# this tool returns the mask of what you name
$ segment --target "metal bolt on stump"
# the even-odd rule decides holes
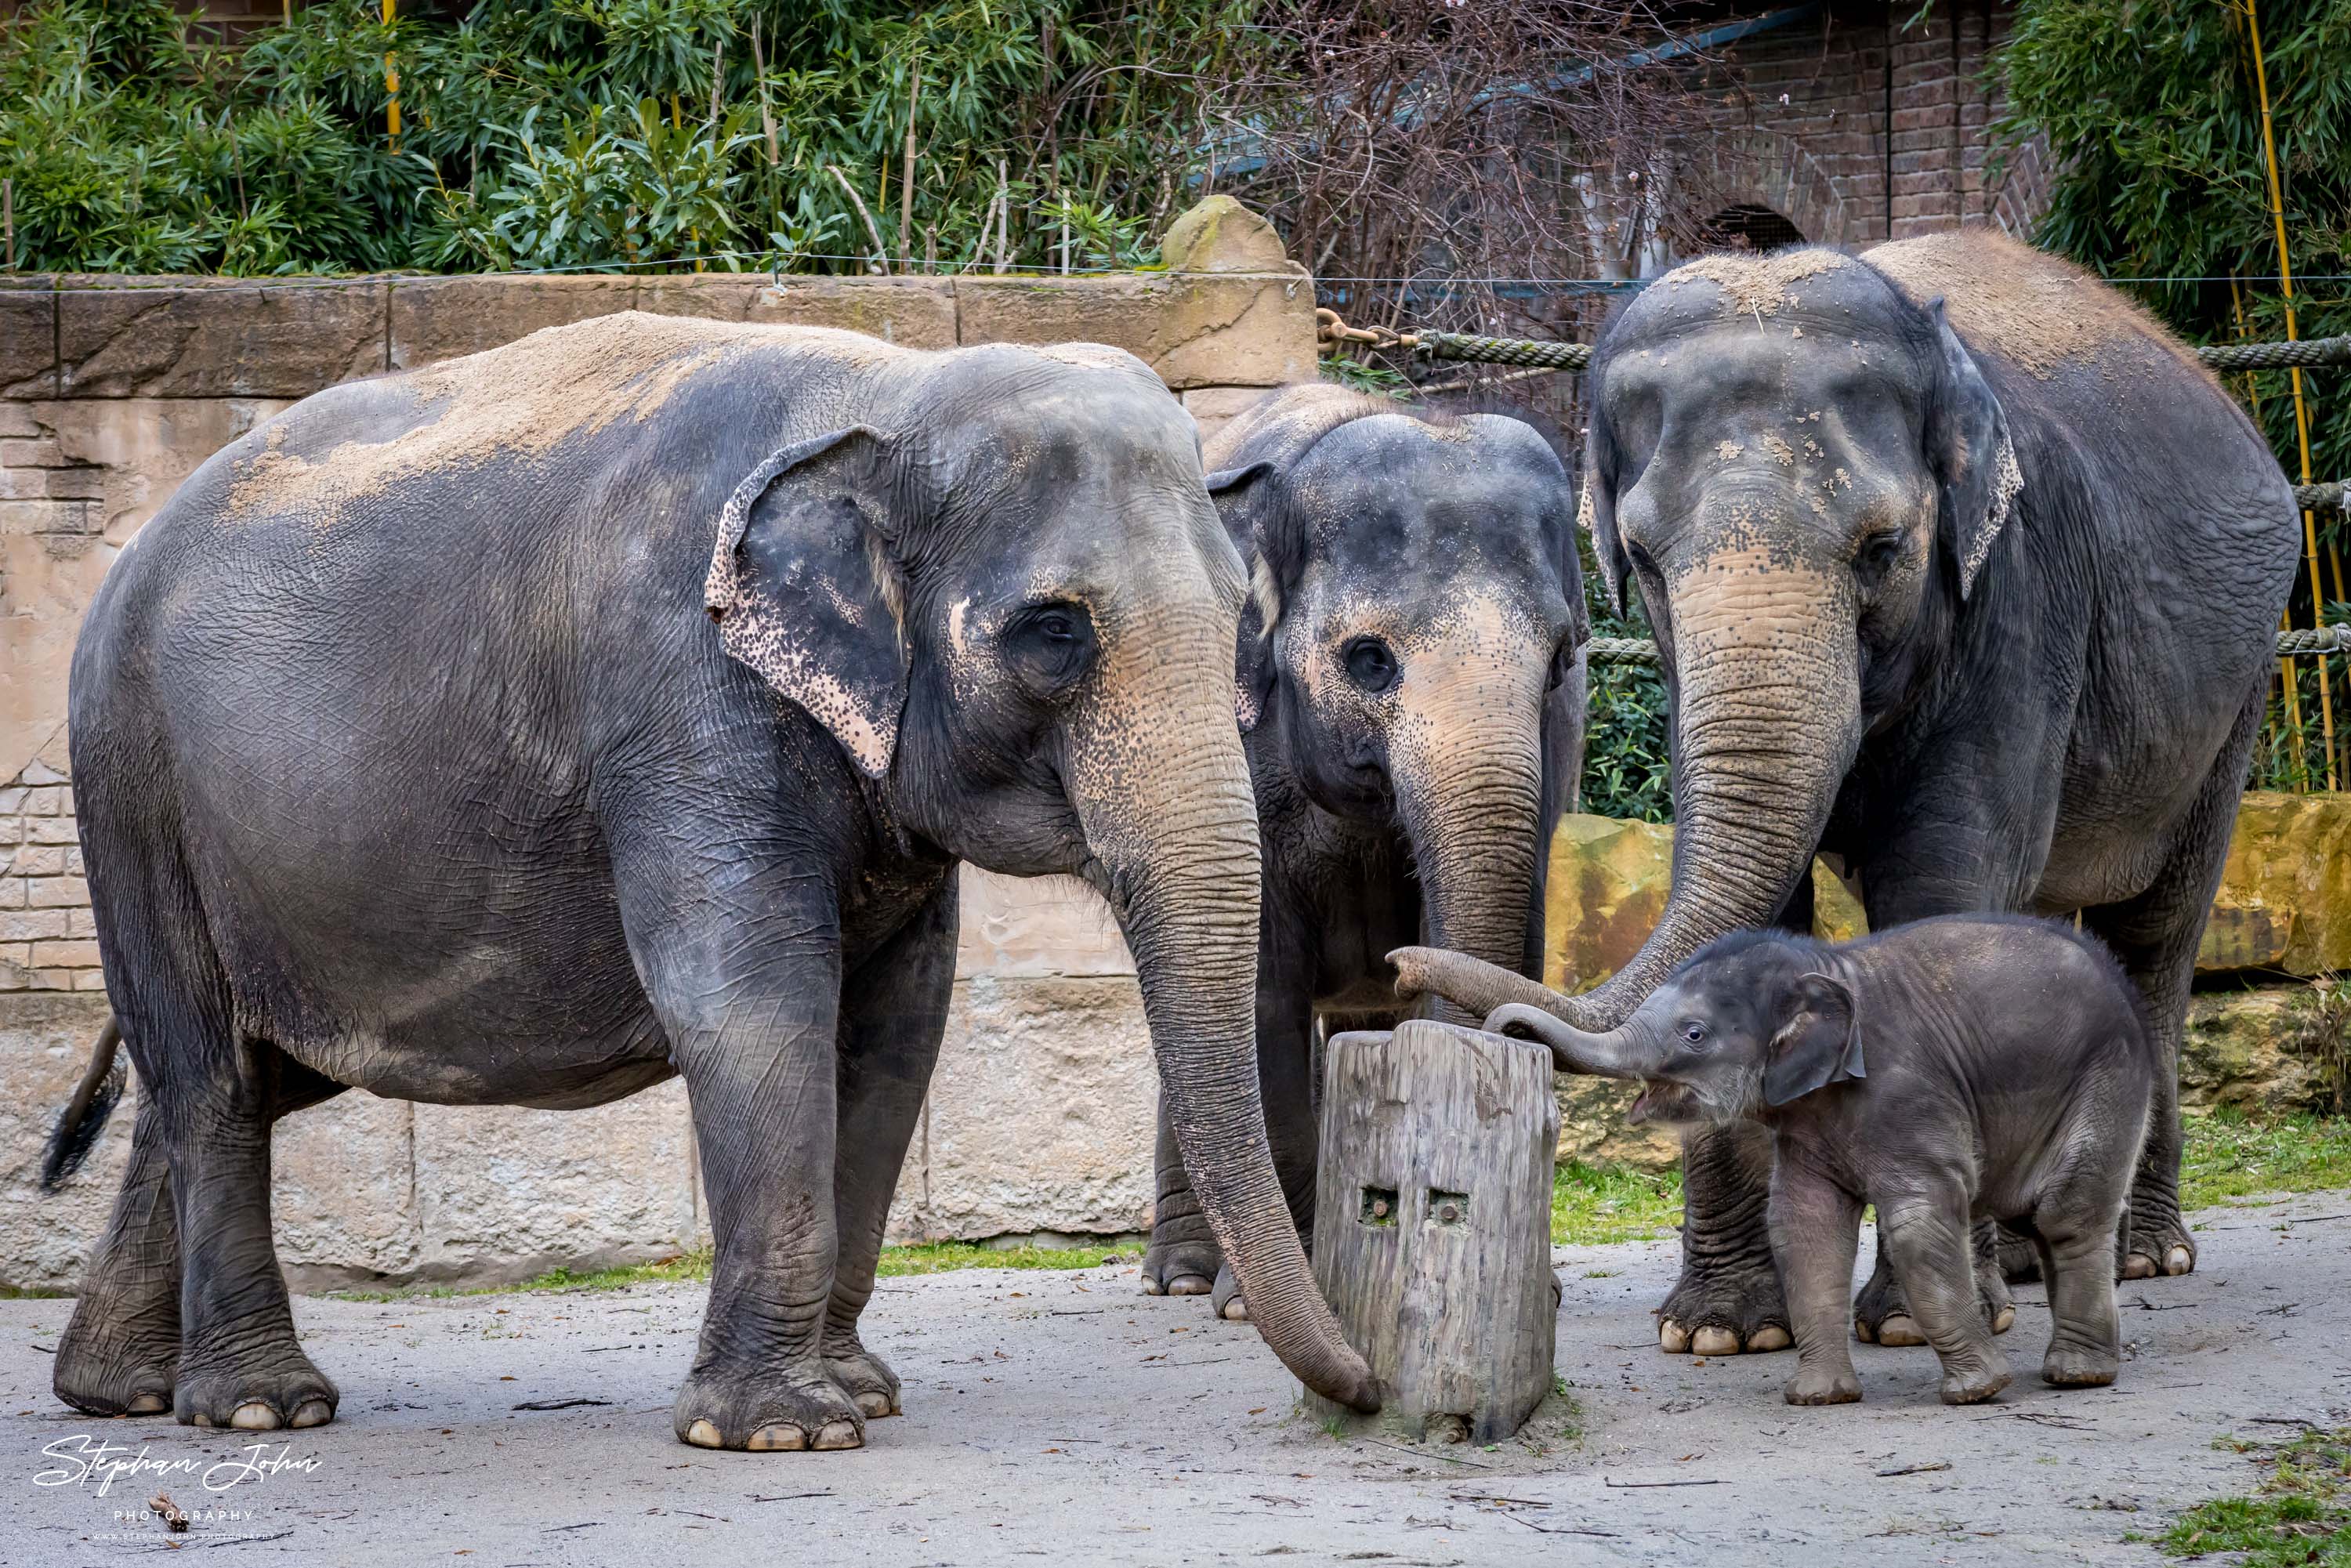
[[[1551,1052],[1534,1044],[1437,1021],[1406,1020],[1393,1032],[1343,1032],[1327,1044],[1313,1261],[1318,1281],[1353,1345],[1367,1357],[1385,1406],[1374,1421],[1418,1440],[1494,1442],[1512,1435],[1552,1389],[1556,1307],[1549,1224],[1559,1123]],[[1364,1419],[1309,1392],[1306,1401],[1316,1418],[1354,1424]]]

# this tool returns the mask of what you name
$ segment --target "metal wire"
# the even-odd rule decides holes
[[[2280,631],[2276,638],[2276,653],[2280,657],[2342,653],[2351,653],[2351,624],[2334,624],[2315,628]],[[1660,662],[1656,645],[1653,639],[1591,638],[1584,648],[1589,663],[1595,664],[1656,665]]]

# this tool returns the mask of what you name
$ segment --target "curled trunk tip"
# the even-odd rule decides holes
[[[1444,998],[1471,1017],[1484,1019],[1505,1005],[1518,1004],[1582,1027],[1582,1010],[1573,998],[1500,966],[1464,954],[1418,946],[1397,948],[1386,956],[1397,972],[1396,993],[1406,1001],[1429,993]]]

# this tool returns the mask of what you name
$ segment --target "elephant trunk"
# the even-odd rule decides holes
[[[1658,1075],[1663,1061],[1653,1030],[1644,1028],[1638,1016],[1615,1030],[1599,1034],[1582,1030],[1555,1017],[1545,1009],[1523,1004],[1507,1004],[1488,1016],[1483,1026],[1489,1030],[1544,1044],[1552,1051],[1557,1071],[1623,1079],[1646,1079]]]
[[[1672,788],[1677,817],[1671,892],[1658,925],[1635,956],[1601,988],[1573,998],[1547,990],[1531,997],[1522,979],[1450,956],[1409,949],[1395,956],[1404,985],[1430,988],[1481,1015],[1509,1003],[1531,1003],[1583,1031],[1601,1031],[1621,1024],[1674,966],[1717,936],[1772,921],[1804,876],[1860,738],[1858,662],[1850,582],[1833,572],[1775,565],[1761,549],[1729,549],[1692,563],[1673,580],[1663,644],[1675,682]]]
[[[1272,1162],[1257,1073],[1254,1018],[1261,874],[1254,794],[1230,706],[1231,622],[1190,626],[1155,621],[1152,657],[1115,661],[1073,733],[1069,780],[1100,884],[1109,893],[1136,966],[1168,1115],[1201,1209],[1249,1303],[1250,1320],[1285,1365],[1317,1394],[1365,1413],[1380,1407],[1375,1380],[1318,1291]]]
[[[1405,716],[1392,735],[1390,762],[1400,815],[1413,851],[1423,899],[1425,940],[1505,969],[1516,969],[1526,955],[1529,905],[1535,882],[1542,785],[1541,726],[1543,667],[1520,645],[1491,649],[1486,656],[1437,660],[1407,686]],[[1436,1017],[1473,1025],[1483,1016],[1444,1000],[1440,990]]]

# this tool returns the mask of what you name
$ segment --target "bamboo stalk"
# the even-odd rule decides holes
[[[2299,334],[2294,309],[2287,234],[2283,211],[2282,188],[2255,0],[2243,0],[2259,99],[2269,200],[2278,250],[2278,272],[2284,306],[2287,341],[2295,340]],[[2329,676],[2325,658],[2316,654],[2321,702],[2322,731],[2326,749],[2326,786],[2331,791],[2338,787]],[[2294,367],[2291,376],[2302,484],[2312,483],[2308,420],[2301,369]],[[2314,627],[2325,624],[2325,601],[2320,579],[2314,513],[2303,511],[2305,549],[2313,600]],[[2341,574],[2338,561],[2335,568],[2339,589]]]
[[[399,78],[393,55],[388,52],[382,57],[385,86],[387,92],[387,131],[390,151],[397,154],[402,127]],[[381,20],[387,27],[394,23],[397,0],[381,0]]]
[[[886,246],[873,215],[845,173],[835,165],[828,163],[824,167],[841,187],[864,224],[873,246],[876,259],[886,259],[887,252]]]
[[[916,120],[921,85],[921,74],[918,67],[911,74],[909,100],[904,137],[901,186],[901,206],[899,217],[899,261],[901,273],[912,273],[911,243],[912,209],[916,157]]]
[[[935,274],[937,270],[937,227],[934,225],[925,226],[925,274]]]
[[[725,39],[722,36],[716,43],[714,52],[713,82],[709,119],[714,143],[716,139],[724,77]]]
[[[768,150],[768,159],[772,171],[779,162],[779,146],[777,126],[771,111],[760,41],[758,14],[755,11],[752,17],[750,35],[750,45],[754,58],[759,105]]]
[[[994,271],[1000,276],[1008,271],[1009,263],[1008,242],[1008,180],[1007,161],[999,158],[998,164],[998,181],[997,203],[997,241]]]
[[[16,254],[14,235],[13,210],[13,178],[0,177],[0,230],[5,230],[5,247],[7,270],[15,271],[16,267]]]

